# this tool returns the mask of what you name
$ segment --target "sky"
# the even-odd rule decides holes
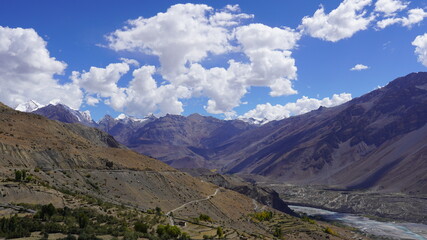
[[[427,1],[377,0],[333,0],[287,1],[279,0],[251,1],[157,1],[135,0],[112,1],[2,0],[0,6],[0,101],[12,107],[33,99],[43,105],[59,102],[82,111],[89,110],[96,121],[106,114],[116,117],[121,113],[136,117],[143,117],[150,114],[161,116],[169,113],[187,115],[194,113],[228,119],[277,120],[315,110],[321,106],[330,107],[341,104],[385,85],[394,79],[408,74],[427,70]]]

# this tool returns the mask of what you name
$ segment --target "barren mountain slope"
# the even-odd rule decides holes
[[[200,180],[178,171],[157,160],[133,152],[121,146],[110,136],[96,129],[85,127],[79,124],[66,124],[44,118],[38,115],[18,112],[0,104],[0,180],[0,192],[2,196],[0,203],[5,204],[17,203],[46,204],[51,202],[60,207],[78,204],[77,200],[69,199],[76,194],[81,194],[105,201],[145,211],[159,207],[166,213],[173,212],[174,218],[190,220],[202,214],[206,214],[212,218],[214,226],[219,225],[236,232],[236,237],[242,234],[247,236],[260,234],[268,239],[272,237],[272,226],[266,226],[250,220],[250,216],[261,204],[243,195]],[[275,216],[283,219],[293,227],[285,229],[285,235],[295,239],[313,239],[313,235],[318,239],[326,239],[330,236],[323,232],[324,227],[307,223],[293,217],[279,214]],[[18,183],[13,181],[16,170],[23,170],[34,180]],[[341,229],[345,235],[351,232]],[[344,239],[333,235],[332,239]]]
[[[227,121],[221,120],[211,117],[206,117],[196,114],[187,117],[174,115],[168,115],[148,123],[141,128],[124,143],[126,145],[135,151],[153,156],[175,167],[183,168],[205,167],[214,168],[218,165],[210,160],[211,157],[215,156],[215,152],[211,151],[216,147],[223,144],[223,142],[232,137],[255,127],[241,121]]]
[[[303,115],[268,124],[259,128],[248,131],[226,142],[223,150],[219,151],[215,160],[229,164],[221,170],[231,173],[248,173],[261,175],[287,182],[335,185],[353,188],[374,188],[395,191],[427,192],[427,163],[426,159],[427,131],[424,126],[427,121],[427,73],[414,73],[405,77],[399,78],[384,87],[337,107],[328,109],[322,108]]]

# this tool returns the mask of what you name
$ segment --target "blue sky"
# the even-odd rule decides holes
[[[116,116],[120,113],[141,117],[150,113],[161,115],[168,113],[188,115],[195,112],[222,118],[249,117],[272,120],[306,112],[321,106],[333,106],[362,95],[396,78],[412,72],[425,71],[427,63],[427,32],[426,21],[427,1],[371,0],[319,1],[196,1],[38,1],[4,0],[0,2],[0,89],[0,100],[13,107],[32,98],[44,105],[55,99],[80,110],[90,110],[94,119],[99,119],[105,114]],[[349,70],[360,64],[358,70]],[[230,59],[236,64],[231,68]]]

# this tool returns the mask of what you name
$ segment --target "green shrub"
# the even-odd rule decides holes
[[[222,227],[218,226],[220,227],[217,227],[217,235],[219,239],[220,237],[220,239],[224,237],[223,235],[223,231]]]
[[[283,238],[283,233],[281,228],[280,227],[276,227],[273,233],[273,237],[274,236],[277,238]]]
[[[273,213],[270,211],[265,211],[261,212],[258,212],[253,214],[253,218],[257,219],[259,221],[270,221],[273,217]]]
[[[161,239],[179,239],[179,238],[182,234],[180,229],[176,226],[172,226],[168,224],[166,225],[159,225],[157,228],[156,232]]]
[[[326,227],[324,230],[324,232],[332,235],[336,235],[336,232],[332,229],[330,227]]]
[[[138,234],[135,232],[127,231],[124,233],[123,240],[137,240],[138,238]]]
[[[149,225],[145,223],[141,222],[136,222],[134,226],[134,230],[138,232],[145,233],[147,233],[149,228]]]
[[[44,220],[49,219],[56,213],[56,209],[50,202],[50,204],[42,206],[40,212],[39,210],[39,214],[37,214],[40,218]]]
[[[312,224],[313,224],[317,223],[312,219],[311,219],[307,216],[305,215],[301,217],[302,220],[306,222],[308,222]]]
[[[208,222],[212,222],[212,221],[211,217],[205,214],[200,214],[199,216],[199,220]]]

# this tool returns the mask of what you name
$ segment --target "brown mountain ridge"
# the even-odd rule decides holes
[[[116,204],[122,208],[128,208],[148,213],[150,209],[159,208],[163,210],[162,216],[159,220],[168,222],[177,219],[190,223],[202,213],[213,219],[208,225],[209,233],[218,226],[223,226],[226,232],[233,238],[243,237],[247,239],[263,238],[272,240],[274,231],[279,226],[283,227],[283,235],[291,239],[345,239],[354,232],[322,223],[318,224],[307,223],[297,218],[277,212],[252,199],[238,193],[201,180],[179,171],[155,159],[133,152],[117,142],[113,137],[97,129],[86,127],[80,124],[68,124],[51,120],[38,115],[18,112],[0,103],[0,192],[1,196],[0,203],[4,208],[16,204],[45,204],[52,203],[57,207],[89,207],[105,214],[111,214],[91,203],[82,202],[75,195],[82,195],[98,199],[94,202],[108,202]],[[265,210],[275,212],[275,222],[260,224],[250,218],[253,213]],[[33,180],[26,182],[17,182],[12,180],[16,170],[27,172]],[[193,225],[183,230],[191,231],[195,239],[203,239],[197,231],[205,226]],[[332,227],[340,235],[330,235],[324,232],[325,226]],[[280,221],[283,225],[276,225]]]
[[[427,164],[426,157],[427,129],[425,125],[427,120],[427,73],[421,72],[410,74],[392,81],[388,85],[336,107],[328,108],[323,107],[309,113],[261,125],[252,125],[239,120],[226,121],[194,114],[187,117],[171,115],[138,123],[118,121],[113,119],[100,121],[99,128],[112,134],[122,143],[135,151],[155,157],[176,168],[204,168],[217,169],[223,173],[233,173],[245,175],[261,176],[274,181],[297,184],[321,184],[350,189],[369,189],[394,192],[419,193],[427,193]]]

